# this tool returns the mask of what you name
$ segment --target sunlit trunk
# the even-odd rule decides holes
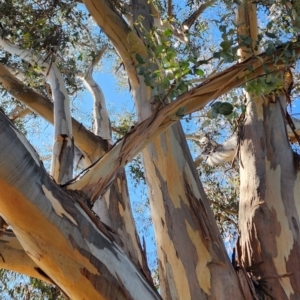
[[[142,294],[144,299],[161,299],[156,291],[148,282],[143,273],[135,267],[114,240],[114,234],[108,230],[103,225],[83,203],[83,200],[78,192],[66,192],[54,182],[45,170],[37,154],[27,141],[1,112],[0,115],[0,189],[7,192],[0,194],[0,210],[5,220],[11,227],[23,248],[28,255],[41,270],[45,274],[72,299],[140,299]]]
[[[177,123],[156,138],[143,152],[143,158],[153,220],[154,224],[158,255],[160,289],[164,299],[207,299],[211,297],[217,299],[241,299],[242,295],[235,272],[229,260],[214,218],[201,184],[188,148],[180,123]],[[144,80],[141,76],[139,80],[140,84],[138,88],[133,87],[133,93],[138,112],[139,122],[151,115],[153,106],[150,99],[153,97],[151,89],[144,84]],[[142,0],[132,1],[134,23],[139,15],[143,16],[142,27],[150,32],[153,22],[147,1]]]
[[[300,285],[299,281],[300,275],[299,266],[300,248],[299,225],[300,202],[299,195],[299,184],[296,155],[292,151],[287,137],[286,122],[286,103],[285,90],[277,91],[270,95],[258,96],[246,92],[247,102],[247,109],[240,144],[240,195],[238,257],[240,263],[256,281],[256,290],[258,294],[263,294],[269,299],[298,299],[300,295]],[[247,35],[255,41],[257,37],[257,27],[255,5],[245,3],[240,6],[238,18],[239,34]],[[249,55],[249,49],[243,49],[241,57],[245,60]]]

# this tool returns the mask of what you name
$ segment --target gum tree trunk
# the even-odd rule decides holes
[[[7,224],[9,224],[27,254],[39,268],[40,273],[47,277],[57,285],[72,299],[139,299],[142,294],[144,299],[161,299],[153,286],[149,284],[144,274],[134,265],[115,241],[113,235],[89,210],[82,202],[82,198],[79,192],[67,192],[57,185],[47,173],[34,150],[26,140],[2,113],[0,113],[0,189],[7,192],[0,194],[0,210]],[[15,249],[19,246],[15,245]]]
[[[180,123],[178,123],[168,129],[153,141],[143,152],[143,158],[153,220],[157,245],[160,285],[161,294],[164,299],[205,299],[214,298],[218,299],[241,298],[242,294],[239,286],[236,274],[229,260],[219,232],[195,167]],[[151,99],[154,98],[149,87],[145,86],[143,77],[139,77],[139,85],[133,88],[133,93],[138,113],[139,121],[143,121],[152,114],[152,108]],[[133,8],[133,22],[138,21],[138,16],[143,16],[142,27],[149,32],[153,27],[154,22],[149,5],[143,0],[133,0],[131,4]],[[139,37],[144,33],[140,32]]]
[[[286,130],[286,102],[285,91],[278,91],[272,95],[256,96],[246,92],[247,108],[240,146],[240,182],[239,228],[240,234],[238,242],[238,255],[240,264],[247,270],[251,270],[250,275],[255,276],[259,285],[257,291],[265,295],[269,299],[300,299],[300,279],[299,263],[300,251],[299,218],[300,209],[298,168],[296,156],[291,149]],[[255,5],[244,3],[239,8],[239,14],[240,34],[248,35],[255,41],[257,37],[257,26]],[[249,49],[241,54],[244,60],[249,56]]]

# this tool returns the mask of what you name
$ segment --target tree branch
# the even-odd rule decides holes
[[[19,118],[21,118],[33,112],[28,108],[23,108],[19,106],[17,106],[8,114],[8,118],[13,121]]]
[[[215,0],[209,0],[211,1],[206,1],[205,3],[200,5],[197,10],[194,11],[182,24],[183,29],[185,30],[189,30],[194,23],[200,15],[201,14],[210,6],[214,4],[217,1]]]
[[[109,0],[84,0],[83,2],[87,8],[89,12],[93,17],[96,22],[102,29],[105,33],[116,49],[122,60],[127,71],[129,77],[130,83],[132,87],[139,85],[139,81],[137,72],[135,67],[137,63],[136,58],[136,54],[139,53],[142,57],[146,58],[148,56],[147,49],[142,40],[132,31],[128,25],[117,11],[113,5]]]
[[[131,130],[128,134],[94,165],[89,168],[85,174],[66,185],[69,190],[80,190],[87,194],[92,201],[108,187],[118,170],[126,164],[153,140],[157,136],[182,117],[198,110],[203,109],[208,102],[252,79],[265,75],[265,70],[274,71],[282,70],[286,68],[286,62],[277,60],[277,65],[274,65],[273,58],[263,54],[256,58],[251,58],[246,61],[237,64],[216,75],[212,78],[180,96],[178,99],[160,109],[158,108],[151,116]],[[293,48],[298,55],[300,51],[300,46],[296,43]],[[275,55],[279,57],[283,50],[279,49]]]
[[[64,183],[72,178],[73,168],[73,142],[70,110],[69,105],[69,97],[61,74],[52,59],[50,63],[43,61],[35,56],[31,50],[21,49],[19,46],[15,45],[5,38],[1,37],[0,40],[0,44],[5,50],[11,54],[19,56],[19,58],[23,59],[32,64],[37,64],[40,69],[39,73],[45,75],[48,79],[52,90],[54,106],[54,140],[52,158],[51,173],[55,180],[60,183]]]
[[[42,117],[49,122],[53,124],[54,123],[53,108],[53,103],[49,99],[26,86],[20,81],[16,78],[0,63],[0,82],[5,89],[12,95]],[[84,154],[88,160],[92,163],[106,152],[109,147],[109,143],[101,138],[96,136],[91,132],[84,127],[83,125],[72,118],[73,135],[74,135],[75,142],[78,147]]]
[[[0,268],[24,274],[28,276],[36,278],[45,281],[49,283],[53,283],[53,281],[43,273],[40,269],[27,254],[24,250],[13,232],[3,231],[0,234]]]

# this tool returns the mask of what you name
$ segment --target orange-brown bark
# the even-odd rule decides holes
[[[0,194],[0,210],[6,221],[11,227],[25,251],[44,273],[72,299],[129,299],[140,299],[140,294],[144,295],[144,299],[160,299],[154,288],[149,284],[144,276],[130,261],[121,249],[114,241],[113,236],[84,206],[80,200],[80,194],[74,193],[71,196],[54,183],[44,169],[41,162],[33,149],[25,139],[13,126],[4,115],[0,112],[0,189],[7,192]]]
[[[256,281],[256,292],[270,299],[298,299],[300,295],[300,285],[298,279],[300,275],[298,265],[300,254],[300,248],[298,231],[299,225],[299,188],[298,171],[295,165],[294,154],[288,141],[286,127],[286,91],[276,91],[276,94],[260,96],[247,93],[247,108],[240,147],[240,194],[239,227],[240,234],[237,248],[238,252],[239,262]],[[238,33],[250,36],[254,42],[257,36],[256,12],[253,4],[244,3],[239,7],[239,24],[244,24]],[[246,59],[249,55],[247,49],[242,49],[241,56]]]

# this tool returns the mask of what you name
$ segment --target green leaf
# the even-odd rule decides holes
[[[225,25],[220,25],[219,28],[220,31],[225,33],[227,28],[227,26]]]
[[[227,50],[232,44],[232,42],[228,40],[224,40],[226,41],[222,41],[220,45],[224,50]]]
[[[176,49],[170,48],[169,49],[168,48],[166,52],[167,54],[167,60],[169,60],[169,61],[174,59],[176,57],[177,53],[175,50]]]
[[[213,52],[213,57],[216,58],[220,59],[221,55],[221,53],[219,52],[215,52],[214,54]]]
[[[31,36],[29,32],[28,32],[23,35],[23,39],[27,42],[30,40],[30,36]]]
[[[80,53],[77,58],[80,62],[81,61],[83,60],[83,53]]]
[[[185,113],[186,107],[184,106],[182,107],[180,107],[176,112],[176,116],[181,117],[185,116],[184,115],[184,111]]]
[[[209,119],[205,121],[201,124],[201,127],[202,129],[210,125],[211,121]]]
[[[160,54],[165,50],[165,46],[163,45],[159,45],[155,48],[155,52],[154,50],[155,54],[156,55],[154,56],[159,57]]]
[[[219,113],[225,116],[230,115],[232,113],[233,109],[233,108],[232,104],[228,103],[229,102],[226,102],[222,103],[222,104],[219,109]]]
[[[138,70],[138,75],[144,75],[146,70],[145,67],[140,67]]]
[[[142,56],[141,56],[138,52],[135,57],[137,58],[135,59],[139,62],[138,63],[142,64],[146,63],[145,62]]]
[[[267,37],[275,39],[276,38],[278,37],[274,34],[274,33],[266,31],[265,33]]]
[[[164,31],[164,35],[167,37],[173,36],[172,35],[173,33],[171,29],[167,29]]]
[[[181,81],[178,86],[178,90],[182,91],[180,92],[182,93],[186,93],[184,92],[188,91],[188,87],[186,83],[183,81]]]
[[[196,75],[203,76],[204,75],[204,71],[201,69],[197,69],[195,72]]]
[[[268,22],[268,24],[266,26],[267,29],[271,29],[273,24],[273,21],[272,21]]]
[[[37,20],[35,23],[35,25],[39,25],[47,23],[46,22],[46,18],[44,18]]]
[[[215,117],[218,115],[216,114],[220,114],[225,116],[231,114],[233,110],[233,105],[227,102],[223,102],[217,101],[212,105],[212,116]]]

